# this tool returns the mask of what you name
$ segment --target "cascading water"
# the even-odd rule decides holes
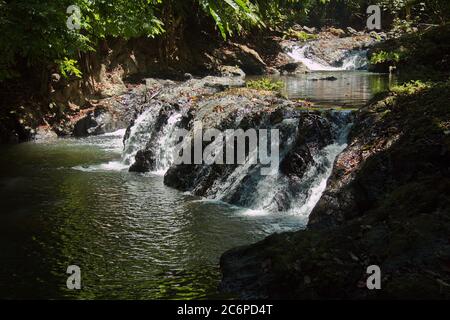
[[[154,173],[164,175],[173,162],[173,157],[175,150],[176,143],[175,136],[178,125],[182,117],[181,113],[176,112],[170,116],[167,121],[167,125],[163,127],[158,140],[156,143],[158,147],[155,151],[155,164]]]
[[[367,50],[355,50],[347,51],[343,59],[339,62],[337,66],[330,65],[326,62],[317,57],[315,57],[309,53],[310,49],[310,45],[304,45],[300,46],[295,44],[290,47],[287,51],[287,54],[297,62],[303,63],[309,70],[314,71],[334,71],[357,70],[363,70],[367,69],[368,62],[367,57]]]
[[[352,123],[347,119],[350,115],[350,111],[339,111],[338,117],[343,121],[339,124],[333,123],[334,129],[336,133],[336,138],[334,143],[327,146],[314,155],[314,161],[319,166],[311,166],[305,176],[309,179],[311,180],[308,190],[302,196],[298,196],[294,202],[289,212],[291,214],[308,217],[320,199],[326,188],[327,182],[332,172],[334,162],[338,156],[347,146],[348,136]]]
[[[123,164],[131,165],[134,161],[137,152],[143,148],[150,138],[153,132],[153,127],[155,126],[158,115],[162,107],[159,105],[155,105],[148,108],[143,112],[135,119],[134,124],[131,128],[128,136],[124,143],[124,148],[122,160]]]
[[[278,197],[281,195],[288,197],[283,211],[290,215],[302,216],[306,218],[316,205],[325,189],[327,180],[331,174],[334,162],[336,158],[346,147],[347,137],[351,124],[348,120],[349,112],[334,112],[337,122],[332,123],[336,137],[333,143],[317,151],[313,154],[314,161],[310,164],[306,172],[300,181],[293,181],[289,179],[279,171],[276,175],[260,176],[258,180],[259,165],[252,168],[247,165],[242,166],[234,171],[228,178],[215,196],[216,199],[225,200],[229,200],[237,190],[240,196],[245,198],[245,206],[251,208],[248,213],[252,215],[259,214],[265,214],[280,211]],[[282,159],[292,146],[296,135],[296,131],[291,131],[286,145],[286,149],[281,152]],[[295,129],[298,122],[285,120],[283,124],[291,129]],[[257,180],[256,187],[252,188],[247,186],[249,178],[249,174],[252,178]],[[246,181],[243,188],[237,185],[243,181]],[[295,188],[295,192],[290,191]]]
[[[211,174],[211,168],[206,165],[197,166],[193,185],[191,192],[195,194],[197,190],[205,187],[202,179],[209,180],[212,175],[214,180],[202,195],[207,199],[223,201],[250,209],[248,214],[277,212],[282,211],[292,215],[299,215],[307,217],[320,198],[332,169],[335,158],[345,147],[346,134],[348,121],[342,121],[347,117],[347,113],[341,112],[335,118],[339,120],[333,124],[335,132],[335,140],[329,145],[313,152],[313,162],[309,164],[307,169],[301,180],[292,180],[280,172],[274,175],[264,176],[260,174],[261,164],[253,164],[249,161],[242,165],[228,167],[215,174]],[[124,144],[123,161],[131,165],[139,150],[151,149],[154,162],[151,172],[161,175],[166,173],[172,165],[175,142],[174,133],[179,128],[184,114],[180,111],[175,111],[168,116],[161,128],[161,107],[152,107],[143,112],[135,121]],[[285,141],[280,148],[280,162],[291,149],[295,141],[299,118],[284,119],[281,123],[272,127],[268,121],[261,123],[262,128],[275,128],[280,130]],[[233,122],[233,126],[239,127],[242,120],[241,116],[236,115]],[[257,149],[247,155],[247,160],[253,157],[257,157]],[[214,154],[219,155],[219,148]],[[220,144],[216,142],[220,149]]]

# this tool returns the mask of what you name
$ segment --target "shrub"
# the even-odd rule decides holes
[[[260,78],[262,79],[248,81],[246,84],[247,88],[249,88],[259,90],[274,91],[281,92],[285,85],[283,81],[275,81],[269,78]]]

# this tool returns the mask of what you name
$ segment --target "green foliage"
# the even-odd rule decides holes
[[[82,73],[77,66],[77,61],[73,59],[69,59],[66,57],[62,60],[56,60],[57,65],[58,64],[61,74],[66,78],[70,76],[74,76],[80,78],[82,77]]]
[[[349,22],[351,17],[355,16],[364,19],[368,1],[364,0],[136,0],[132,1],[126,0],[0,0],[0,80],[19,75],[18,70],[33,67],[47,68],[57,65],[56,61],[78,60],[82,53],[95,50],[99,40],[109,38],[159,37],[165,33],[165,37],[175,37],[180,33],[179,26],[188,27],[182,22],[193,21],[204,24],[208,20],[213,21],[219,33],[224,39],[254,28],[284,28],[286,23],[328,23],[331,19],[338,24]],[[432,0],[425,2],[417,0],[378,0],[390,13],[399,18],[399,25],[402,25],[401,18],[411,22],[411,15],[417,16],[419,21],[444,23],[449,20],[450,2],[446,0]],[[81,11],[81,30],[70,30],[66,24],[69,17],[66,9],[72,5],[78,6]],[[315,37],[306,33],[289,30],[286,35],[305,41]]]
[[[302,0],[152,0],[61,0],[57,1],[43,0],[18,0],[10,1],[0,0],[0,80],[17,75],[16,70],[22,65],[43,67],[56,63],[61,66],[61,61],[70,61],[79,58],[80,53],[95,50],[98,40],[110,37],[130,38],[142,36],[153,37],[162,35],[167,28],[176,28],[181,20],[191,17],[198,19],[211,18],[224,39],[251,27],[264,27],[263,18],[276,11],[280,11],[282,6],[296,3]],[[72,5],[79,6],[81,13],[80,30],[70,30],[67,26],[68,17],[67,8]],[[69,65],[65,62],[63,70],[78,74],[74,68],[75,64]],[[178,30],[172,30],[174,34]]]
[[[296,39],[296,40],[304,42],[310,40],[312,40],[317,39],[317,35],[307,33],[303,31],[296,31],[292,29],[288,29],[288,31],[284,32],[284,38]]]
[[[450,2],[447,0],[429,0],[425,1],[421,0],[378,0],[378,3],[383,7],[384,11],[389,13],[394,16],[394,27],[397,27],[401,29],[406,29],[410,28],[412,22],[416,23],[420,22],[424,23],[435,23],[442,24],[448,21],[448,18],[450,14]]]
[[[207,0],[200,0],[200,3],[204,11],[209,12],[221,34],[224,39],[226,39],[228,35],[233,35],[233,31],[237,31],[240,32],[245,26],[252,25],[258,25],[262,26],[264,25],[258,13],[258,7],[248,0],[225,0],[221,1]]]
[[[248,89],[249,88],[259,90],[274,91],[281,92],[285,85],[283,81],[275,81],[269,78],[260,78],[262,79],[247,81],[246,85]]]
[[[390,89],[392,92],[403,95],[406,94],[410,95],[431,87],[433,83],[427,82],[423,82],[419,80],[412,80],[412,81],[405,83],[404,84],[395,86]]]
[[[375,64],[386,63],[386,62],[391,63],[395,65],[397,63],[401,60],[401,53],[399,52],[392,52],[380,51],[375,53],[371,56],[370,61],[371,64]]]

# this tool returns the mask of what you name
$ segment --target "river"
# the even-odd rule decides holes
[[[4,146],[0,147],[0,194],[1,202],[0,225],[0,298],[81,299],[189,299],[218,298],[217,287],[220,281],[218,262],[221,254],[230,248],[255,242],[272,233],[303,228],[307,221],[307,215],[270,213],[232,206],[218,201],[202,199],[164,186],[162,175],[129,173],[126,167],[120,163],[124,130],[115,133],[81,139],[69,138],[46,142]],[[388,75],[375,75],[365,72],[343,72],[318,72],[303,76],[287,76],[282,78],[286,83],[286,94],[293,99],[307,99],[326,106],[360,107],[375,93],[389,87]],[[69,265],[81,266],[82,290],[73,291],[66,288],[66,270]],[[331,75],[337,77],[335,81],[311,80]]]

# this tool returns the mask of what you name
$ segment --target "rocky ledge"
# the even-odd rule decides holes
[[[220,265],[223,275],[221,291],[236,294],[245,299],[265,298],[280,299],[356,299],[399,298],[450,299],[450,196],[450,133],[449,82],[431,88],[419,90],[411,94],[386,94],[377,97],[367,106],[357,113],[354,126],[350,134],[348,147],[337,159],[325,192],[310,217],[308,229],[296,232],[275,234],[256,244],[230,250],[221,257]],[[366,285],[367,269],[371,265],[378,265],[381,269],[381,290],[368,290]]]
[[[324,148],[335,141],[348,120],[348,113],[328,111],[315,111],[307,107],[309,103],[289,100],[272,91],[256,90],[244,87],[244,82],[240,76],[233,77],[208,77],[179,83],[152,79],[147,81],[147,87],[151,96],[148,101],[141,106],[141,113],[128,129],[125,138],[125,153],[132,155],[130,171],[143,172],[167,170],[163,180],[166,185],[199,196],[217,199],[230,203],[250,208],[258,208],[262,206],[267,210],[278,211],[290,210],[294,200],[301,198],[305,201],[308,196],[309,185],[320,175],[330,170],[332,164],[325,155]],[[243,134],[249,129],[277,129],[279,133],[279,161],[273,165],[276,175],[266,176],[260,169],[271,166],[258,163],[237,164],[236,158],[233,164],[227,162],[224,156],[222,160],[224,164],[196,164],[193,158],[186,164],[174,165],[171,160],[177,140],[173,135],[176,130],[183,129],[189,133],[184,142],[192,141],[197,124],[201,124],[202,135],[209,129],[216,129],[223,133],[227,130],[240,130]],[[207,148],[213,151],[215,157],[226,154],[226,147],[211,139],[202,141],[202,155]],[[255,157],[259,156],[247,147],[245,151],[245,157]],[[276,187],[274,192],[261,192],[267,184]],[[192,158],[194,153],[194,143],[190,143],[190,148]],[[261,142],[261,137],[256,134],[257,143]]]

